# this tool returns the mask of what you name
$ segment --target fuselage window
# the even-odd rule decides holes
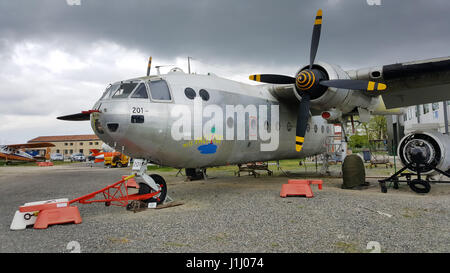
[[[202,89],[199,92],[200,97],[205,101],[208,101],[210,97],[208,92],[206,90]]]
[[[127,98],[134,89],[136,87],[137,83],[122,83],[117,91],[115,91],[113,96],[112,97],[113,99],[122,98]]]
[[[169,89],[167,84],[166,81],[162,80],[156,80],[154,81],[149,81],[149,85],[151,96],[153,100],[171,100],[171,97]]]
[[[186,97],[190,99],[194,99],[196,96],[196,92],[191,88],[189,87],[185,89],[185,93]]]
[[[141,83],[140,83],[136,90],[131,97],[132,98],[137,98],[148,99],[148,96],[145,84]]]

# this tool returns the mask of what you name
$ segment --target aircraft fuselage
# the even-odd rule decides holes
[[[309,128],[305,137],[304,149],[300,152],[295,151],[295,130],[298,105],[279,101],[270,94],[265,85],[249,85],[211,75],[193,75],[178,72],[160,76],[155,76],[133,79],[132,82],[145,84],[148,91],[148,98],[137,98],[134,94],[138,92],[136,86],[130,96],[114,96],[115,90],[111,90],[109,94],[105,94],[93,107],[100,112],[91,114],[91,124],[94,131],[109,146],[134,158],[142,158],[161,165],[182,168],[195,168],[252,162],[305,157],[325,152],[327,135],[333,134],[332,126],[319,116],[312,116],[309,120]],[[160,80],[166,81],[169,94],[166,98],[160,94],[154,94],[161,84]],[[153,81],[154,88],[150,87],[149,79]],[[162,96],[159,100],[153,97]]]

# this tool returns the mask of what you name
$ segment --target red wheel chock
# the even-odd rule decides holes
[[[78,208],[71,204],[78,202],[82,204],[88,204],[97,202],[104,203],[106,205],[127,206],[130,200],[145,200],[153,197],[160,193],[160,191],[143,194],[128,194],[128,188],[139,188],[134,178],[135,174],[130,176],[123,176],[121,180],[100,190],[69,201],[66,199],[60,199],[36,202],[28,203],[20,207],[16,213],[10,228],[13,230],[25,229],[27,225],[34,225],[34,229],[46,229],[48,225],[70,223],[80,224],[82,221]]]
[[[281,189],[280,196],[284,198],[288,196],[304,196],[308,198],[312,198],[314,196],[310,185],[313,184],[317,184],[320,191],[322,188],[323,180],[288,180],[288,184],[283,184]]]

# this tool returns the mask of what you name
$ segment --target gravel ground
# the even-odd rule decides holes
[[[315,198],[290,197],[279,198],[281,184],[287,183],[288,178],[278,173],[271,177],[262,175],[259,179],[248,176],[235,177],[226,172],[208,170],[208,174],[213,177],[205,181],[195,181],[185,182],[183,177],[176,177],[174,172],[161,172],[168,185],[168,193],[174,200],[185,203],[180,206],[157,210],[151,209],[136,213],[128,211],[121,207],[106,207],[102,204],[78,205],[83,220],[82,224],[54,225],[45,230],[28,229],[20,231],[11,231],[9,227],[16,209],[25,202],[67,197],[71,199],[99,189],[120,179],[121,175],[129,174],[129,169],[86,168],[82,163],[43,168],[35,167],[0,167],[0,185],[1,201],[0,252],[68,252],[67,244],[72,241],[79,242],[82,252],[308,252],[367,252],[367,244],[371,241],[379,242],[382,252],[450,252],[450,185],[434,184],[429,194],[419,195],[413,192],[403,183],[398,190],[389,189],[387,194],[380,193],[377,181],[369,179],[371,186],[363,190],[340,190],[341,179],[337,178],[324,178],[324,186],[321,192],[314,185]],[[305,177],[305,174],[298,173],[294,177]]]

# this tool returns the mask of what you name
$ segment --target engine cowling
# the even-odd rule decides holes
[[[362,92],[345,89],[330,88],[322,86],[311,94],[311,108],[322,111],[334,108],[338,111],[345,113],[352,111],[356,107],[369,108],[371,105],[372,98]],[[350,79],[349,75],[339,66],[322,62],[313,65],[312,69],[319,70],[325,80]],[[301,101],[301,94],[296,89],[294,85],[272,85],[269,89],[272,95],[282,100],[291,101],[295,98],[299,101]],[[296,74],[300,73],[301,71],[309,69],[309,65],[300,69]]]
[[[430,175],[438,173],[430,167],[422,164],[426,163],[431,166],[443,171],[447,171],[450,167],[450,136],[438,132],[430,131],[415,131],[405,136],[400,142],[398,148],[398,154],[404,167],[411,163],[422,163],[417,166],[409,170],[417,173],[418,169],[422,173]]]

